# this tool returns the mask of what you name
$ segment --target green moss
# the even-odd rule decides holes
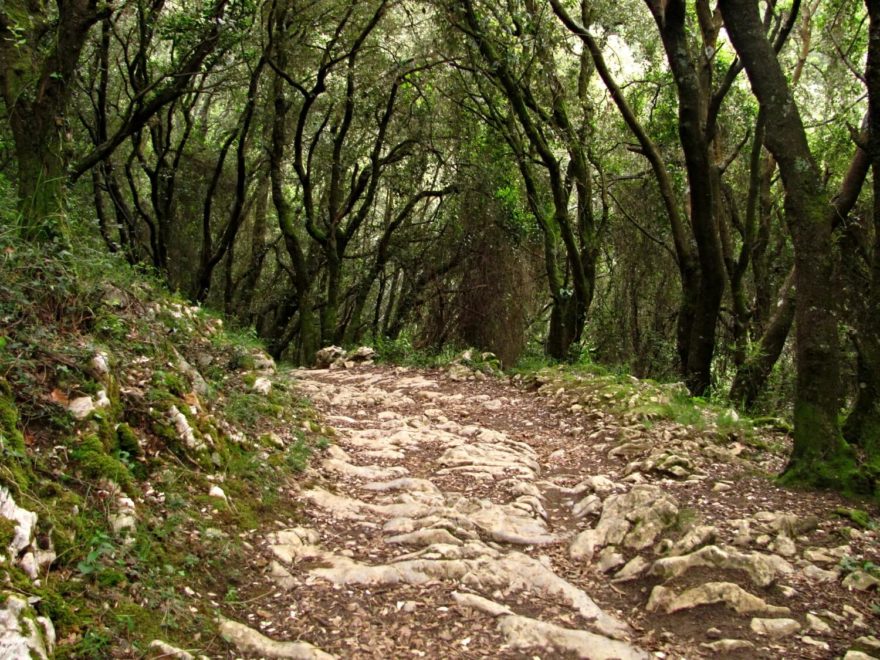
[[[0,446],[6,455],[24,454],[25,450],[25,444],[23,435],[18,427],[19,419],[18,411],[11,396],[4,394],[0,396]]]
[[[117,459],[109,455],[99,437],[95,435],[86,435],[76,443],[71,455],[76,462],[81,472],[88,478],[95,480],[105,478],[115,482],[129,493],[133,485],[131,475],[126,465]]]
[[[0,516],[0,554],[5,553],[6,549],[12,542],[15,536],[16,524],[12,521],[4,517]]]
[[[834,514],[847,519],[863,529],[873,529],[876,525],[872,522],[868,513],[860,509],[854,509],[842,507],[835,508]]]
[[[130,426],[126,423],[121,423],[115,428],[116,442],[119,450],[126,452],[129,456],[136,457],[143,457],[143,452],[138,437]]]
[[[158,370],[153,373],[152,382],[154,386],[161,388],[178,397],[182,397],[186,395],[190,389],[183,376],[176,373]]]

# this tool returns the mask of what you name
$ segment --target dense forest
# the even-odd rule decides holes
[[[793,418],[795,442],[787,480],[871,492],[880,468],[880,136],[880,0],[753,0],[549,0],[118,0],[5,0],[0,7],[0,183],[5,229],[55,255],[93,237],[129,262],[158,274],[170,287],[256,331],[276,356],[309,365],[322,345],[402,342],[427,350],[469,345],[497,354],[506,367],[524,359],[591,360],[645,378],[684,382],[692,395],[727,399],[742,411]]]

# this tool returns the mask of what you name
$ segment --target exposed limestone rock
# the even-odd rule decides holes
[[[592,660],[647,660],[650,656],[645,652],[623,641],[612,639],[583,630],[573,630],[535,619],[514,614],[509,608],[474,594],[454,592],[453,596],[459,604],[482,611],[496,617],[499,630],[504,634],[510,646],[516,649],[543,649],[548,652],[565,653]]]
[[[623,555],[618,552],[614,546],[607,546],[599,553],[599,557],[597,563],[597,567],[601,572],[606,573],[619,567],[625,563]]]
[[[107,353],[103,351],[98,351],[93,357],[90,362],[90,366],[95,370],[99,376],[105,376],[109,374],[110,370],[109,357]]]
[[[682,555],[687,554],[698,548],[714,542],[717,537],[718,531],[715,526],[701,525],[690,529],[674,544],[670,553],[672,555]]]
[[[570,546],[571,557],[585,559],[590,562],[595,552],[604,545],[611,544],[620,545],[638,551],[651,546],[663,530],[674,522],[678,509],[673,499],[659,487],[645,484],[634,486],[628,493],[609,496],[604,502],[600,519],[595,528],[586,530],[577,536]]]
[[[323,461],[322,466],[325,470],[336,472],[343,475],[368,480],[377,480],[392,479],[407,474],[408,470],[401,466],[393,466],[386,468],[374,465],[367,465],[363,466],[332,458]]]
[[[815,582],[831,582],[837,580],[838,576],[837,572],[833,570],[827,570],[821,569],[814,565],[810,564],[802,568],[803,575]]]
[[[417,491],[432,493],[438,493],[440,492],[432,482],[426,479],[408,477],[404,477],[390,481],[366,483],[362,488],[366,490],[382,492],[402,490],[410,492]]]
[[[809,548],[804,551],[803,554],[804,559],[815,564],[837,564],[838,559],[828,554],[824,548]]]
[[[780,607],[769,604],[762,599],[746,591],[737,584],[726,582],[710,582],[693,588],[689,589],[678,595],[672,589],[658,585],[653,590],[646,606],[649,611],[662,611],[668,614],[709,604],[723,603],[738,613],[743,614],[762,614],[775,615],[787,614],[791,611],[786,607]]]
[[[259,377],[255,379],[252,388],[253,391],[259,394],[265,395],[269,395],[272,389],[272,381],[265,377]]]
[[[120,535],[130,532],[134,532],[137,527],[137,521],[135,503],[128,497],[120,494],[116,499],[116,512],[110,515],[109,519],[112,528],[115,534]]]
[[[350,352],[346,357],[349,360],[356,363],[371,364],[376,355],[376,351],[372,347],[366,346],[362,346]]]
[[[572,515],[578,519],[594,514],[601,510],[602,506],[602,501],[600,497],[595,494],[589,494],[574,505],[572,509]]]
[[[23,551],[31,545],[33,540],[35,527],[37,522],[37,514],[18,506],[7,488],[0,486],[0,516],[15,523],[15,530],[13,538],[9,545],[4,551],[10,553],[14,559]]]
[[[880,579],[871,574],[861,570],[856,570],[845,577],[842,583],[843,586],[851,590],[864,591],[874,588],[880,587]]]
[[[766,636],[776,640],[793,634],[797,632],[801,629],[800,623],[794,619],[786,618],[760,618],[756,617],[751,619],[750,626],[751,630],[760,635]]]
[[[310,570],[310,574],[340,585],[353,584],[376,585],[410,584],[417,585],[433,580],[451,580],[482,591],[502,589],[506,592],[518,592],[539,591],[559,600],[590,621],[597,632],[615,638],[625,638],[629,632],[628,626],[622,621],[607,614],[583,591],[557,575],[541,561],[518,552],[501,553],[479,542],[472,542],[461,545],[436,544],[385,565],[370,565],[330,552],[322,552],[316,557],[322,565]],[[315,549],[301,546],[300,550],[311,551]],[[298,548],[287,546],[295,555]]]
[[[805,617],[808,629],[813,632],[820,634],[830,634],[832,630],[831,626],[819,617],[808,612]]]
[[[215,497],[222,500],[228,504],[228,499],[226,494],[221,487],[216,485],[212,485],[209,490],[209,497]]]
[[[78,420],[82,420],[86,418],[94,412],[96,407],[94,402],[90,396],[73,398],[67,405],[67,409],[74,418]]]
[[[862,650],[875,655],[880,655],[880,639],[873,635],[869,635],[863,636],[855,640],[854,644],[854,648]]]
[[[650,574],[659,576],[666,579],[677,577],[694,568],[707,567],[734,570],[742,570],[748,573],[752,581],[759,586],[767,586],[773,583],[780,574],[791,574],[794,569],[789,563],[780,557],[757,552],[743,553],[731,547],[722,547],[710,545],[689,554],[658,559],[651,567]]]
[[[172,405],[168,414],[181,440],[188,449],[196,451],[200,451],[206,449],[205,443],[196,436],[185,415],[174,405]]]
[[[55,630],[50,620],[44,617],[37,617],[26,601],[17,595],[9,593],[0,593],[0,658],[38,658],[45,660],[53,654],[55,639]]]
[[[315,356],[315,368],[324,369],[331,367],[331,365],[343,363],[342,362],[345,356],[345,352],[341,347],[335,346],[331,346],[320,349]]]
[[[36,513],[32,512],[17,505],[9,490],[0,485],[0,516],[14,523],[15,527],[11,541],[6,548],[0,548],[0,563],[5,558],[16,564],[33,580],[38,579],[41,569],[55,561],[56,555],[50,540],[48,548],[41,548],[36,541],[35,536],[38,517]]]
[[[650,562],[639,555],[635,555],[614,577],[614,582],[620,582],[629,581],[638,578],[650,566]]]
[[[730,653],[739,651],[755,649],[755,645],[751,641],[735,639],[722,639],[717,641],[709,643],[703,643],[699,646],[714,653]]]
[[[335,656],[328,654],[308,643],[300,641],[292,642],[281,642],[270,639],[257,631],[247,626],[221,617],[219,629],[221,636],[243,653],[249,653],[267,658],[276,658],[302,660],[334,660]]]
[[[149,646],[150,650],[158,654],[164,658],[174,658],[177,660],[195,660],[195,656],[187,651],[178,648],[157,639],[152,641]]]
[[[769,549],[774,552],[785,557],[792,557],[797,554],[797,550],[796,545],[793,540],[784,534],[779,534],[774,541],[770,544]]]
[[[830,651],[831,649],[830,645],[827,642],[813,638],[808,635],[803,635],[800,639],[801,642],[805,644],[819,649],[823,651]]]
[[[861,651],[855,650],[850,650],[844,655],[843,660],[877,660],[877,657],[868,654]]]

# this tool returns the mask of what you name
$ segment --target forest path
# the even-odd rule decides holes
[[[464,379],[458,374],[370,366],[347,370],[294,371],[296,388],[314,402],[338,435],[302,485],[303,517],[261,539],[262,573],[242,596],[255,595],[242,624],[226,621],[222,632],[250,657],[353,658],[534,658],[538,657],[629,658],[667,657],[838,658],[876,626],[865,591],[852,598],[840,585],[837,562],[859,550],[845,544],[821,518],[834,501],[780,491],[755,474],[756,464],[737,458],[744,446],[711,442],[684,427],[659,424],[647,431],[570,402],[562,391],[534,393],[495,379]],[[877,543],[871,535],[850,542]]]

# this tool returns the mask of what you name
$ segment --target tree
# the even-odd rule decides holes
[[[72,84],[81,53],[93,26],[111,12],[110,5],[96,0],[57,0],[54,4],[32,0],[7,0],[0,9],[0,87],[15,147],[18,175],[18,188],[23,236],[34,241],[65,237],[65,198],[69,144],[68,108],[73,88]]]
[[[785,481],[843,488],[859,487],[852,481],[858,472],[851,448],[844,441],[838,421],[839,403],[839,350],[833,288],[833,249],[832,234],[834,215],[821,173],[810,149],[801,117],[787,81],[760,18],[756,0],[719,0],[728,33],[748,75],[753,90],[767,119],[765,143],[777,161],[786,191],[786,211],[795,247],[796,307],[796,347],[797,381],[794,408],[794,448],[785,472]]]

